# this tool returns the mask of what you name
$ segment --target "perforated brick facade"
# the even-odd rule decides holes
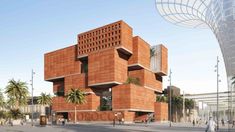
[[[133,37],[132,28],[123,21],[118,21],[77,35],[77,44],[72,46],[51,52],[45,54],[44,58],[45,64],[45,80],[53,83],[53,91],[56,95],[53,99],[52,110],[58,114],[66,114],[70,121],[74,119],[74,104],[68,103],[65,100],[65,96],[72,88],[81,90],[86,93],[86,103],[77,106],[77,119],[81,121],[111,121],[114,117],[114,113],[119,112],[125,119],[125,121],[133,121],[140,115],[152,113],[156,110],[154,103],[156,99],[156,93],[160,93],[162,90],[162,74],[151,71],[150,64],[150,45],[140,37]],[[161,65],[161,69],[164,73],[167,73],[167,49],[162,45]],[[109,109],[103,109],[104,102],[102,101],[104,96],[107,97],[111,96],[109,103]],[[132,78],[139,80],[139,84],[127,84],[125,83]]]
[[[78,35],[78,57],[86,55],[93,52],[103,50],[101,49],[106,49],[116,47],[123,47],[129,51],[130,52],[132,52],[132,29],[126,23],[122,21],[119,21],[114,23],[86,32],[82,33]]]

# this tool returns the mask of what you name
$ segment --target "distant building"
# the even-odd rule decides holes
[[[50,115],[50,106],[48,105],[43,106],[43,105],[38,104],[37,99],[38,101],[38,97],[36,95],[34,98],[33,96],[33,101],[34,105],[33,106],[34,118],[40,118],[38,117],[42,114]],[[29,96],[28,100],[27,105],[23,106],[19,106],[21,107],[19,108],[21,112],[25,114],[29,114],[31,117],[32,107],[32,100]]]
[[[180,88],[179,88],[175,86],[167,86],[167,89],[164,89],[164,91],[166,94],[170,94],[169,93],[171,89],[171,96],[181,96],[180,92]]]
[[[180,88],[179,88],[175,86],[167,86],[166,90],[165,88],[163,93],[168,97],[168,102],[170,99],[170,93],[171,95],[171,97],[181,96],[180,93]],[[179,116],[182,116],[182,111],[180,111],[180,112],[175,109],[174,108],[173,104],[172,102],[171,108],[171,112],[170,114],[170,109],[168,109],[168,114],[169,114],[173,115],[171,117],[171,121],[177,122],[181,117]],[[168,103],[168,108],[170,108],[170,103]],[[168,116],[168,117],[170,121],[170,116]],[[171,90],[171,93],[170,92]]]

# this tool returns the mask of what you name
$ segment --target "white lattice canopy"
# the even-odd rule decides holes
[[[231,87],[230,78],[235,76],[235,0],[156,0],[156,4],[158,11],[163,18],[172,23],[176,25],[197,28],[210,28],[215,35],[219,43],[222,52],[228,78],[229,86],[231,94],[230,96],[232,100],[230,106],[234,105],[233,106],[235,110],[235,105],[232,104],[235,102],[234,93],[233,95],[231,91],[235,91],[235,87]]]

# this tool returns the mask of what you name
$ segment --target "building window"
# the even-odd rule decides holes
[[[88,60],[86,59],[87,60],[83,60],[81,64],[81,73],[88,73]]]
[[[103,91],[101,94],[100,99],[100,105],[99,110],[102,111],[108,111],[112,110],[112,94],[111,90],[107,91]]]
[[[57,95],[55,96],[64,96],[64,86],[60,86],[59,85],[58,90],[55,94]]]

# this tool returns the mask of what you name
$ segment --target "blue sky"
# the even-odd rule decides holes
[[[68,46],[76,43],[76,35],[82,32],[119,20],[123,20],[129,24],[134,30],[134,35],[140,36],[152,45],[163,44],[169,49],[169,66],[172,70],[172,84],[179,87],[187,93],[216,92],[216,74],[214,70],[217,54],[222,59],[218,43],[213,34],[209,29],[191,29],[182,27],[178,27],[166,21],[160,16],[156,10],[154,0],[133,0],[129,1],[123,0],[71,0],[67,1],[63,0],[10,0],[2,0],[0,3],[0,51],[0,88],[4,88],[7,84],[8,80],[12,78],[19,79],[29,82],[31,78],[31,71],[32,67],[36,71],[35,80],[35,94],[38,95],[42,92],[52,92],[52,84],[43,80],[44,76],[44,53]],[[224,64],[221,59],[220,66],[221,81],[220,86],[221,92],[227,89]],[[167,76],[164,79],[164,86],[168,86]]]

